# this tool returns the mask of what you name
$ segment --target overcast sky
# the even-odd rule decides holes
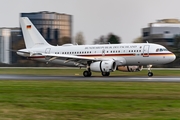
[[[160,19],[171,18],[175,18],[180,19],[180,0],[0,0],[0,27],[19,27],[19,13],[26,12],[33,12],[46,11],[62,13],[73,15],[73,38],[77,32],[83,32],[86,42],[86,44],[92,44],[93,40],[98,38],[102,35],[106,35],[110,33],[113,33],[121,37],[123,43],[128,43],[133,41],[137,37],[141,36],[141,28],[147,27],[148,23],[153,22]]]

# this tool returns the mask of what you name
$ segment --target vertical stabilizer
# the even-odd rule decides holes
[[[50,46],[39,32],[32,23],[29,19],[30,18],[25,17],[21,17],[20,20],[20,25],[22,29],[23,34],[26,47],[27,48],[33,48],[37,47]]]

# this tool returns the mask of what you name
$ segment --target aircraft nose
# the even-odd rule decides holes
[[[174,53],[173,56],[173,62],[176,58],[176,55]]]
[[[176,59],[176,55],[172,53],[171,60],[172,61],[174,61]]]

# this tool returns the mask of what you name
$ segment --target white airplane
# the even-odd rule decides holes
[[[176,57],[173,53],[167,50],[164,46],[156,44],[146,43],[140,43],[118,44],[112,44],[90,45],[79,45],[67,44],[60,46],[53,46],[47,43],[46,41],[31,22],[27,17],[21,17],[20,20],[20,24],[22,29],[26,47],[25,49],[18,50],[17,53],[18,55],[26,57],[30,59],[44,62],[49,63],[53,63],[60,64],[65,66],[69,66],[88,67],[83,73],[84,77],[89,77],[92,75],[91,71],[100,72],[102,73],[102,76],[109,76],[111,71],[112,72],[116,70],[129,72],[140,71],[143,69],[143,65],[147,65],[148,69],[148,77],[154,76],[150,68],[154,65],[161,64],[165,64],[174,61]]]

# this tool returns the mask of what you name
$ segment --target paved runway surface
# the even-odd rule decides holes
[[[47,76],[39,75],[41,76],[27,75],[0,75],[0,80],[63,80],[80,81],[119,81],[136,82],[180,82],[180,77],[171,77],[173,76],[169,77],[165,76],[155,77],[156,76],[152,77],[144,77],[138,76],[140,77],[136,76],[132,77],[122,76],[111,76],[107,77],[97,76],[88,77],[78,76]]]

